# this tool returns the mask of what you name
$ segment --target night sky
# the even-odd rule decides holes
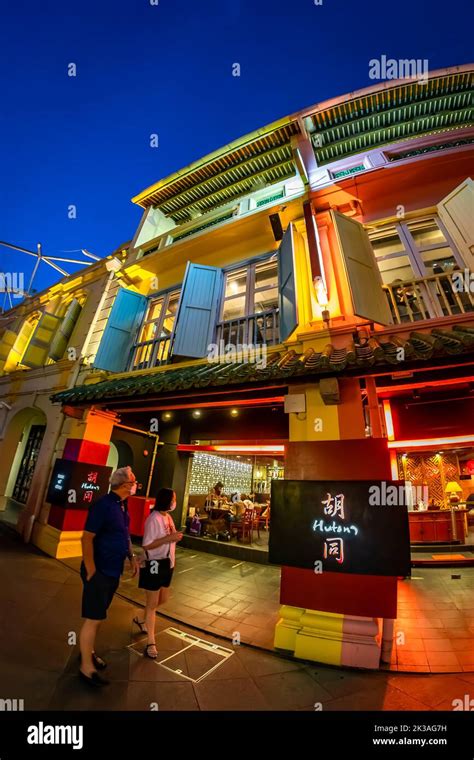
[[[40,240],[45,254],[66,256],[65,251],[85,248],[102,257],[133,236],[142,212],[129,199],[152,183],[250,131],[316,102],[374,84],[369,77],[369,60],[384,55],[393,58],[428,59],[430,70],[467,63],[472,59],[473,4],[467,0],[434,1],[408,0],[386,3],[376,0],[325,0],[317,7],[312,0],[159,0],[157,7],[148,0],[11,0],[3,4],[0,21],[0,239],[33,249]],[[0,271],[31,271],[35,259],[0,248]],[[59,277],[43,264],[35,286],[40,290]],[[150,147],[150,134],[159,134],[159,148]],[[78,218],[68,219],[68,206],[76,205]],[[232,77],[232,63],[241,65],[241,77]],[[77,66],[77,77],[67,76],[70,62]]]

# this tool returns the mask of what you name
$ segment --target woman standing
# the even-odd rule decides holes
[[[157,659],[157,653],[155,639],[156,608],[167,600],[175,562],[175,553],[176,543],[182,539],[183,533],[176,530],[175,525],[169,513],[176,508],[176,493],[171,489],[163,488],[158,491],[154,508],[145,522],[143,541],[142,547],[145,551],[145,562],[140,569],[139,580],[139,588],[143,588],[146,592],[146,604],[144,621],[134,617],[134,621],[143,633],[147,633],[147,643],[144,654],[151,659]]]

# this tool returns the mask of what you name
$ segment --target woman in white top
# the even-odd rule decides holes
[[[169,513],[176,508],[176,494],[172,489],[162,488],[157,495],[154,508],[145,523],[142,547],[145,551],[145,561],[140,569],[139,580],[139,587],[146,590],[146,604],[144,621],[134,617],[134,621],[142,632],[146,632],[148,639],[144,654],[151,659],[157,659],[157,653],[155,639],[156,608],[167,600],[175,562],[175,544],[183,538],[183,532],[177,532],[173,521]]]

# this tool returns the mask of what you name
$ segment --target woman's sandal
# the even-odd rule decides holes
[[[144,623],[139,620],[138,617],[134,617],[132,622],[136,624],[139,628],[140,629],[140,633],[145,634],[147,634],[147,630]]]
[[[156,646],[153,642],[152,644],[147,644],[145,649],[144,652],[144,656],[154,660],[157,659],[157,653],[153,655],[154,654],[149,654],[148,649],[152,647],[155,647],[156,650]]]

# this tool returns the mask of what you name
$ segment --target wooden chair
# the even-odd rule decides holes
[[[259,506],[254,508],[254,515],[252,525],[252,530],[256,529],[257,531],[257,538],[260,539],[260,534],[261,514],[264,510],[264,506]]]
[[[246,508],[245,512],[240,522],[233,522],[231,526],[231,531],[236,533],[238,539],[243,541],[248,538],[248,543],[252,543],[252,538],[254,518],[254,514],[255,510],[252,508]]]

